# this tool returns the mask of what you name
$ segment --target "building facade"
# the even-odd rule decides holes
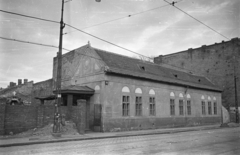
[[[240,88],[240,82],[239,80],[240,76],[240,72],[239,68],[240,64],[239,62],[240,58],[240,42],[239,38],[234,38],[229,41],[218,43],[213,44],[208,46],[204,45],[201,47],[193,49],[191,48],[187,50],[171,54],[165,55],[160,55],[159,57],[155,57],[154,60],[155,63],[169,66],[174,68],[186,70],[186,71],[202,75],[209,79],[217,86],[223,89],[222,98],[222,103],[228,110],[230,106],[235,106],[235,102],[234,75],[237,79],[236,86],[239,92]],[[240,97],[240,92],[237,95],[239,101]],[[235,66],[235,72],[233,71]]]
[[[222,90],[217,87],[207,79],[203,77],[176,70],[152,63],[108,52],[94,48],[89,45],[86,45],[63,55],[62,60],[62,86],[63,106],[68,106],[69,111],[77,105],[77,101],[81,99],[86,100],[86,130],[99,130],[104,132],[150,129],[166,127],[191,126],[209,124],[221,124],[221,109],[222,105],[221,92]],[[57,59],[54,57],[53,66],[53,86],[56,81]]]

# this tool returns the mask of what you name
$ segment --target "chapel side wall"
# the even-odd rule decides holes
[[[155,128],[166,127],[187,126],[209,124],[221,123],[221,93],[219,93],[208,91],[192,89],[187,89],[187,94],[191,94],[191,110],[192,114],[190,116],[185,114],[184,116],[179,116],[179,99],[178,95],[185,92],[186,88],[178,86],[174,86],[166,84],[162,84],[155,82],[146,81],[132,78],[112,76],[108,76],[108,85],[105,85],[102,91],[104,92],[103,99],[103,113],[104,131],[127,130],[133,130]],[[217,115],[202,115],[201,98],[203,94],[206,100],[209,95],[211,98],[216,97],[217,103]],[[129,97],[130,95],[130,116],[122,116],[122,97],[123,93],[121,91],[124,86],[127,86],[130,90]],[[135,89],[140,87],[142,91],[142,99],[143,105],[142,116],[135,116],[135,96],[136,98]],[[149,116],[149,90],[152,89],[155,91],[156,109],[156,116]],[[170,92],[175,92],[175,116],[170,116]],[[213,112],[213,102],[212,104],[212,114]],[[207,102],[206,104],[206,113],[207,111]]]
[[[83,85],[87,83],[92,82],[101,81],[101,77],[104,72],[104,63],[96,53],[95,51],[91,49],[92,48],[88,46],[84,46],[82,47],[77,49],[69,52],[63,55],[62,58],[62,87],[72,85]],[[56,81],[57,65],[57,60],[58,59],[54,58],[53,65],[53,83],[57,82]]]
[[[90,129],[93,129],[95,124],[94,121],[94,112],[95,105],[98,105],[102,103],[101,98],[102,94],[101,96],[102,83],[105,79],[104,67],[105,65],[104,63],[96,52],[88,45],[82,47],[67,53],[63,55],[62,64],[62,77],[63,81],[62,83],[62,87],[72,85],[83,86],[87,86],[93,89],[98,85],[100,88],[100,90],[96,90],[94,95],[90,97],[88,101],[87,102],[87,108],[89,108],[89,117],[87,117],[89,124]],[[53,84],[56,80],[57,58],[54,58],[53,71]]]

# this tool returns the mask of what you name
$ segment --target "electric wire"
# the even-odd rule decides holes
[[[44,44],[40,43],[33,42],[20,40],[18,39],[14,39],[3,37],[0,36],[0,39],[12,41],[14,41],[18,42],[31,44],[43,46],[47,47],[58,48],[57,46]],[[69,51],[70,51],[70,50],[63,48],[64,50]]]
[[[51,45],[50,45],[39,43],[32,42],[20,40],[18,39],[14,39],[3,37],[0,36],[0,39],[11,41],[14,41],[24,43],[37,45],[42,46],[55,48],[59,48],[59,47]],[[85,54],[80,53],[78,54],[93,58],[99,60],[103,61],[103,60],[89,55],[85,55]],[[67,51],[73,51],[75,50],[70,50],[63,48],[61,48]]]
[[[100,23],[90,26],[81,28],[83,30],[98,26],[112,22],[120,20],[127,18],[131,18],[130,17],[138,15],[144,13],[154,10],[168,6],[170,5],[168,4],[166,5],[165,5],[154,8],[140,12],[132,14],[118,18],[107,21]],[[64,35],[70,33],[75,32],[76,31],[72,31],[64,33]]]
[[[42,44],[43,43],[38,43],[26,41],[21,40],[17,39],[13,39],[2,37],[0,35],[0,39],[6,40],[19,42],[24,43],[37,45],[42,46],[55,48],[59,48],[57,46]],[[168,63],[163,63],[163,65],[167,66],[171,66],[169,67],[182,70],[184,71],[193,72],[195,71],[189,69],[178,67],[174,65],[166,64]],[[80,55],[87,56],[85,57],[90,57],[97,60],[103,61],[102,59],[94,57],[94,56],[87,55],[82,53],[77,53]],[[210,75],[220,77],[224,77],[226,76],[222,76],[214,74],[208,73],[208,75]],[[70,50],[63,48],[64,50],[68,51],[72,51],[74,50]],[[152,63],[151,64],[156,65],[160,65],[162,64],[158,64]],[[135,51],[134,53],[136,53]],[[145,55],[144,57],[146,57]],[[152,57],[151,59],[153,59]]]
[[[169,1],[163,0],[170,5],[172,5],[174,7],[187,15],[197,21],[203,25],[207,27],[218,34],[227,39],[230,40],[230,39],[216,30],[206,24],[194,17],[183,10],[176,6],[175,5],[176,2],[173,1],[172,3],[168,2]]]
[[[30,18],[44,21],[49,22],[55,23],[59,24],[60,22],[47,19],[36,17],[22,14],[12,12],[3,10],[0,9],[0,12],[2,12],[6,13],[20,16]]]
[[[92,37],[100,40],[107,43],[117,47],[125,50],[138,55],[143,56],[143,57],[153,59],[151,58],[146,56],[133,51],[118,45],[106,40],[91,34],[84,31],[75,27],[65,23],[65,25],[66,25],[74,29],[79,31]]]
[[[171,5],[178,9],[179,10],[183,12],[192,18],[196,20],[202,24],[206,26],[217,33],[226,38],[228,39],[230,39],[215,30],[202,22],[184,11],[174,5],[176,3],[181,1],[177,1],[173,3],[170,3],[164,0],[164,1],[168,3],[169,4],[165,5],[151,9],[140,12],[130,15],[113,20],[101,23],[91,26],[84,28],[85,29],[92,27],[97,26],[104,24],[122,19],[136,15],[144,13],[150,11],[154,10]],[[68,26],[76,30],[91,36],[98,39],[115,46],[119,48],[123,49],[138,55],[142,56],[146,58],[152,59],[154,58],[151,58],[133,51],[120,46],[103,39],[86,32],[82,30],[72,26],[68,24],[65,24]],[[59,24],[59,22],[51,20],[41,18],[37,17],[30,16],[17,13],[1,10],[0,11],[1,12],[7,13],[11,14],[25,17],[35,19]],[[38,45],[50,47],[59,48],[56,46],[43,44],[26,41],[14,39],[4,38],[5,37],[0,37],[2,39],[14,41],[25,43],[33,44]],[[184,69],[179,67],[163,63],[166,65],[183,70],[187,70],[190,71],[192,70]],[[64,50],[69,51],[71,51],[70,50],[63,48]],[[102,60],[100,59],[93,57],[95,59]],[[92,56],[86,55],[85,56],[91,57]],[[85,54],[81,54],[83,55]]]
[[[170,5],[172,4],[169,4],[161,6],[146,10],[132,14],[129,14],[129,15],[118,18],[104,22],[90,26],[82,28],[81,29],[83,30],[94,27],[98,26],[112,22],[120,20],[127,18],[131,18],[130,17],[145,13],[151,11],[159,9]],[[70,33],[74,32],[76,31],[72,31],[64,33],[64,35]],[[179,0],[179,1],[174,2],[177,3],[178,3],[182,1],[183,0]]]

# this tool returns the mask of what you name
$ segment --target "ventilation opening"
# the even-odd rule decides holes
[[[199,80],[198,78],[198,82],[201,82],[200,78]]]
[[[173,75],[177,78],[179,76],[176,74]]]
[[[143,66],[139,66],[141,70],[145,71],[145,67]]]

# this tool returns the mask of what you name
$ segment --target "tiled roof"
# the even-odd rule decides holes
[[[108,73],[112,73],[124,75],[153,80],[161,82],[169,83],[177,85],[181,85],[211,90],[217,91],[221,91],[221,89],[217,87],[207,79],[204,77],[191,74],[186,72],[175,70],[170,68],[164,67],[160,65],[149,62],[144,61],[113,53],[104,51],[99,49],[93,48],[109,68],[105,71]]]
[[[71,86],[63,87],[61,90],[61,92],[62,94],[67,93],[75,93],[80,94],[78,93],[83,94],[93,94],[95,90],[92,89],[87,86],[83,86],[69,85]]]

